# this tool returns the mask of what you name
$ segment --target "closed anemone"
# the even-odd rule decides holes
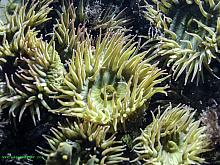
[[[209,139],[205,132],[207,128],[203,126],[203,127],[200,126],[200,122],[193,119],[194,114],[193,109],[184,105],[180,105],[173,107],[170,105],[161,115],[160,113],[155,117],[153,114],[153,122],[149,125],[143,130],[141,135],[134,140],[135,145],[134,150],[138,156],[134,161],[138,161],[142,164],[151,165],[158,165],[163,164],[168,165],[173,165],[182,164],[186,165],[195,164],[201,164],[205,162],[201,155],[201,154],[210,150],[209,147],[210,140]]]
[[[158,36],[156,40],[160,40],[155,48],[160,48],[155,56],[164,57],[167,59],[167,65],[170,66],[173,72],[173,77],[177,80],[185,71],[185,85],[189,79],[192,83],[196,77],[197,85],[201,78],[204,80],[204,68],[213,75],[216,76],[213,72],[213,70],[211,66],[211,62],[215,61],[219,62],[220,61],[218,56],[220,52],[219,48],[220,40],[220,2],[217,0],[204,1],[190,0],[170,1],[172,0],[164,1],[161,0],[157,1],[152,0],[153,5],[149,5],[145,0],[144,14],[146,19],[160,31],[163,32],[163,35]]]
[[[55,101],[48,97],[55,94],[55,88],[61,84],[64,77],[65,71],[58,54],[55,50],[55,47],[52,40],[48,43],[39,38],[36,37],[37,33],[29,29],[26,34],[22,27],[15,35],[13,39],[10,43],[6,40],[0,48],[0,67],[3,74],[2,81],[4,94],[3,92],[0,96],[0,105],[1,109],[9,109],[9,115],[14,117],[18,115],[20,122],[23,114],[27,108],[30,112],[34,123],[36,123],[35,118],[35,114],[40,121],[40,109],[51,109],[51,105],[48,105],[47,101],[52,101],[55,105]]]
[[[79,122],[70,122],[68,119],[67,122],[63,124],[59,124],[59,129],[52,128],[51,130],[53,134],[52,136],[44,136],[47,140],[50,146],[50,149],[45,149],[38,147],[37,151],[41,154],[48,157],[47,158],[46,164],[49,165],[65,163],[69,162],[69,164],[98,164],[102,165],[107,164],[116,164],[130,160],[124,157],[123,152],[125,148],[121,141],[115,141],[115,134],[109,136],[108,134],[109,126],[103,126],[85,121],[81,123]]]
[[[94,47],[88,37],[84,42],[77,44],[77,48],[73,53],[72,59],[68,64],[68,69],[69,71],[65,77],[63,85],[59,88],[60,94],[54,97],[59,99],[60,104],[62,105],[61,108],[50,111],[63,114],[63,115],[80,117],[93,122],[103,124],[110,124],[117,131],[117,123],[124,124],[126,120],[140,111],[144,110],[144,106],[147,105],[151,97],[156,93],[166,93],[165,90],[167,86],[160,87],[156,86],[165,80],[167,77],[164,71],[157,68],[156,64],[153,65],[149,64],[148,60],[144,59],[146,52],[136,54],[136,44],[130,36],[125,36],[120,30],[116,33],[108,32],[102,40],[100,35]]]

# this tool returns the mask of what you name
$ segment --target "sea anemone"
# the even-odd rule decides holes
[[[156,40],[159,40],[156,47],[160,47],[157,53],[157,56],[161,57],[166,57],[168,66],[171,66],[173,72],[173,76],[176,81],[185,70],[185,85],[191,76],[191,83],[197,76],[197,85],[200,79],[200,78],[204,79],[203,71],[204,67],[211,73],[215,76],[211,67],[210,64],[214,59],[220,62],[220,60],[218,56],[220,52],[219,48],[220,46],[220,2],[217,0],[202,1],[192,0],[187,0],[173,1],[169,0],[165,1],[161,0],[152,0],[152,6],[145,0],[145,9],[144,14],[146,19],[152,23],[159,31],[163,32],[164,35],[159,35]]]
[[[149,125],[143,130],[141,135],[134,140],[135,144],[134,149],[138,156],[135,161],[139,161],[143,164],[150,165],[156,165],[161,164],[170,165],[185,164],[183,165],[196,164],[200,164],[204,162],[204,159],[199,154],[209,151],[209,141],[208,137],[205,133],[206,127],[200,127],[200,121],[195,121],[193,118],[195,111],[192,113],[193,109],[184,105],[180,105],[173,107],[170,105],[163,113],[162,115],[158,114],[156,118],[153,114],[153,122]]]
[[[17,5],[12,14],[11,12],[6,10],[6,14],[5,12],[6,18],[6,22],[0,28],[0,40],[1,38],[1,34],[2,36],[6,35],[7,39],[12,39],[14,34],[22,27],[28,27],[33,28],[42,24],[48,20],[51,19],[47,17],[48,13],[52,10],[49,6],[49,4],[54,0],[40,0],[42,1],[33,0],[30,4],[30,1],[27,1],[25,4],[24,0],[22,0],[22,1],[21,5]]]
[[[37,33],[29,29],[25,34],[22,27],[15,35],[11,43],[6,40],[4,42],[0,47],[0,67],[4,77],[2,77],[3,91],[5,92],[0,95],[0,105],[1,109],[9,108],[9,114],[15,117],[19,112],[19,122],[23,114],[26,109],[29,109],[34,122],[35,124],[35,115],[36,113],[39,121],[40,119],[40,110],[43,107],[47,109],[52,109],[45,100],[49,99],[49,95],[56,93],[55,88],[61,84],[64,78],[65,71],[58,54],[55,50],[55,47],[52,40],[48,43],[43,41],[41,38],[37,38]]]
[[[59,124],[59,130],[52,128],[51,130],[54,136],[44,136],[48,142],[51,149],[44,149],[38,146],[38,152],[43,155],[48,157],[46,163],[48,165],[64,163],[75,164],[98,164],[102,165],[107,164],[116,164],[130,160],[122,155],[125,148],[121,141],[115,141],[115,134],[107,138],[108,134],[109,126],[100,126],[100,125],[84,121],[85,122],[75,122],[73,123],[68,120],[65,124]]]
[[[115,33],[108,32],[102,40],[101,37],[101,33],[94,47],[92,47],[89,37],[82,43],[78,43],[75,51],[73,51],[72,59],[68,64],[68,69],[69,71],[65,78],[63,85],[58,90],[60,91],[60,95],[55,96],[62,106],[59,109],[51,111],[63,114],[63,115],[80,117],[90,121],[102,124],[110,124],[117,131],[117,122],[124,124],[126,119],[136,115],[134,114],[144,110],[144,106],[148,103],[151,97],[156,93],[166,93],[165,90],[168,86],[162,87],[155,86],[166,80],[167,76],[163,77],[160,76],[167,74],[164,71],[159,69],[156,64],[153,65],[149,64],[148,60],[143,60],[147,52],[143,52],[139,54],[136,53],[136,43],[132,43],[133,39],[128,36],[124,36],[123,32],[119,31]]]

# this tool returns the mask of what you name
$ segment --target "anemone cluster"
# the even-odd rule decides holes
[[[202,74],[203,65],[211,72],[209,64],[213,58],[218,60],[220,23],[219,18],[219,8],[220,4],[212,0],[201,3],[197,1],[152,1],[152,4],[145,1],[144,16],[158,32],[151,37],[147,43],[138,42],[137,36],[130,34],[126,24],[131,21],[122,16],[126,9],[121,10],[113,6],[109,9],[103,7],[101,1],[94,2],[89,6],[90,1],[79,1],[78,8],[74,8],[77,3],[64,1],[59,2],[51,0],[33,1],[23,1],[17,4],[13,1],[9,1],[13,7],[5,10],[5,21],[0,23],[0,114],[8,114],[8,120],[14,122],[16,129],[22,129],[16,125],[29,124],[31,118],[34,127],[51,123],[50,131],[40,136],[44,138],[44,143],[35,146],[36,152],[45,157],[47,165],[62,164],[68,165],[73,164],[121,164],[126,163],[175,165],[184,164],[201,164],[206,161],[202,154],[210,150],[210,139],[207,133],[207,126],[200,126],[200,120],[194,118],[195,110],[185,105],[170,106],[160,115],[160,108],[154,112],[150,110],[151,101],[157,96],[166,96],[169,87],[167,80],[170,76],[165,70],[160,68],[155,59],[161,56],[167,56],[167,65],[172,65],[173,75],[176,79],[186,70],[185,83],[191,75],[191,81],[197,74],[197,81]],[[181,5],[200,11],[201,18],[195,19],[193,15],[182,15]],[[140,127],[137,123],[130,128],[131,124],[143,119]],[[57,119],[61,119],[54,124],[49,122]],[[149,48],[143,51],[144,44]],[[152,112],[152,118],[147,115]],[[155,112],[159,113],[155,118]],[[43,115],[44,121],[40,121]],[[186,28],[187,32],[182,34]]]

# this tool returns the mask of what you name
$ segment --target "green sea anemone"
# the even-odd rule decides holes
[[[49,144],[51,149],[43,149],[40,147],[38,147],[38,152],[43,155],[48,157],[46,163],[48,165],[64,163],[75,164],[99,164],[101,165],[116,164],[130,160],[122,155],[124,150],[125,150],[125,146],[123,146],[121,141],[115,141],[115,134],[109,137],[108,136],[108,131],[110,127],[108,126],[102,126],[92,123],[84,121],[83,123],[79,123],[75,122],[73,123],[68,121],[64,124],[59,124],[59,130],[52,128],[51,130],[54,136],[44,136],[47,140]]]
[[[210,63],[214,60],[220,61],[218,56],[220,52],[220,2],[217,0],[206,0],[202,1],[198,0],[179,0],[181,1],[173,0],[175,1],[167,0],[151,0],[154,5],[150,5],[146,0],[145,3],[145,9],[144,14],[146,19],[151,22],[157,30],[162,32],[165,35],[159,35],[156,40],[160,41],[156,47],[158,48],[157,56],[161,57],[166,57],[168,66],[171,66],[173,73],[173,77],[177,80],[184,71],[185,73],[185,85],[191,76],[191,83],[197,76],[197,85],[201,77],[203,80],[203,73],[204,67],[211,73],[214,75],[213,71],[210,65]]]
[[[49,99],[49,96],[55,94],[55,88],[61,84],[64,78],[65,71],[63,65],[60,60],[58,53],[55,51],[55,47],[52,40],[48,43],[43,41],[41,38],[37,38],[37,33],[29,29],[24,35],[24,29],[20,29],[15,35],[11,43],[6,40],[4,42],[0,47],[0,65],[1,71],[4,76],[1,80],[4,88],[3,89],[5,92],[0,95],[0,105],[1,109],[9,108],[9,114],[15,117],[19,112],[19,122],[23,114],[26,109],[30,110],[30,112],[35,124],[35,115],[36,113],[39,121],[40,119],[40,110],[43,107],[47,109],[52,109],[45,100]]]
[[[100,35],[94,47],[93,47],[89,38],[88,38],[83,42],[77,44],[77,48],[73,53],[72,59],[68,64],[68,69],[69,71],[65,78],[63,85],[58,90],[60,91],[60,95],[53,97],[59,99],[60,104],[62,105],[61,108],[51,111],[70,116],[75,116],[83,118],[86,120],[102,124],[110,124],[117,131],[117,124],[120,123],[125,124],[125,121],[136,113],[144,110],[144,106],[148,103],[151,97],[156,93],[166,93],[165,90],[168,86],[162,87],[156,86],[168,77],[160,77],[166,74],[164,71],[157,68],[156,64],[153,65],[149,64],[148,60],[143,60],[147,52],[143,52],[139,54],[136,53],[136,43],[131,43],[134,41],[128,36],[124,36],[123,32],[119,31],[115,33],[108,32],[102,40]]]
[[[153,122],[149,125],[143,130],[141,135],[134,140],[135,144],[134,149],[138,156],[136,160],[142,162],[142,164],[151,165],[175,165],[179,164],[183,165],[196,164],[200,164],[204,162],[204,160],[200,154],[209,151],[209,141],[208,137],[205,133],[206,127],[200,127],[200,121],[195,121],[193,118],[195,111],[192,113],[193,109],[184,105],[180,105],[173,107],[170,105],[163,113],[161,116],[160,113],[155,117],[153,114]]]
[[[16,5],[15,9],[14,10],[12,14],[11,11],[6,11],[5,15],[6,21],[0,26],[0,39],[2,39],[1,36],[2,36],[6,35],[7,39],[12,39],[14,34],[22,27],[29,27],[33,28],[42,24],[48,20],[51,19],[47,17],[48,13],[52,10],[49,6],[49,4],[54,0],[43,0],[39,1],[35,0],[25,2],[22,0],[22,1],[21,5]]]

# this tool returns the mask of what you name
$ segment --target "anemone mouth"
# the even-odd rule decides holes
[[[106,99],[104,100],[108,100],[108,101],[113,99],[113,95],[115,95],[115,91],[116,93],[114,86],[113,85],[109,85],[105,84],[101,89],[100,92],[101,92],[100,96],[102,99],[102,100]],[[93,93],[92,91],[91,93]],[[93,92],[93,89],[92,90]]]
[[[166,151],[168,153],[174,153],[179,151],[181,147],[182,144],[180,144],[181,142],[181,138],[180,133],[174,132],[176,133],[173,133],[169,135],[164,136],[163,138],[162,136],[160,141],[162,146],[164,146],[164,149],[163,147],[164,151]]]
[[[53,160],[53,159],[57,162],[59,162],[59,156],[61,157],[61,161],[63,157],[64,157],[63,161],[68,160],[64,158],[73,159],[70,161],[80,160],[81,163],[86,164],[93,158],[98,162],[102,159],[102,153],[103,149],[99,146],[99,144],[97,145],[95,141],[92,141],[88,139],[84,139],[76,138],[71,140],[67,139],[63,142],[60,142],[57,147],[56,152],[48,154],[47,160],[47,164],[49,165],[51,160]],[[69,153],[67,152],[68,150],[69,147]]]
[[[88,94],[91,99],[93,103],[92,104],[98,109],[103,109],[107,108],[110,112],[112,108],[112,103],[113,101],[115,105],[116,103],[117,98],[118,99],[122,101],[125,98],[127,90],[126,91],[128,83],[122,79],[123,78],[119,79],[117,78],[115,73],[111,73],[111,71],[104,71],[99,74],[95,80],[96,81],[90,81],[88,80],[83,89],[81,93],[81,94],[83,97],[84,102],[87,102],[88,98]]]

